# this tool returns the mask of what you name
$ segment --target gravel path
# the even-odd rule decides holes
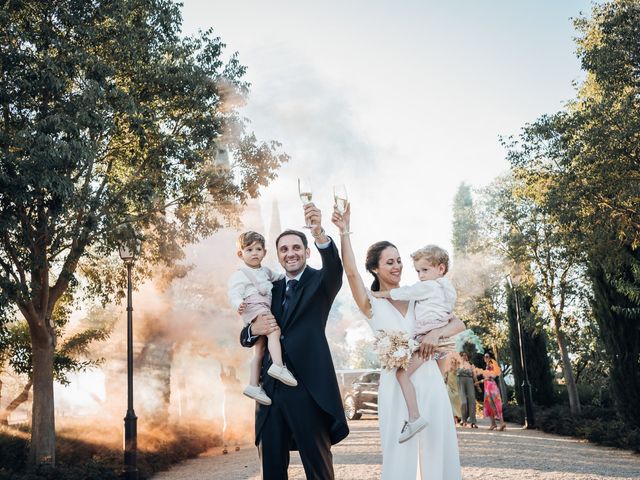
[[[505,432],[489,431],[486,425],[481,424],[479,429],[457,429],[464,480],[480,479],[521,480],[537,479],[552,480],[621,480],[640,479],[640,456],[627,451],[596,446],[579,440],[547,434],[537,431],[522,430],[510,424]],[[223,455],[220,449],[213,449],[197,458],[186,462],[153,477],[153,480],[260,480],[259,461],[256,448],[252,445],[245,445],[238,451]],[[333,448],[335,476],[337,480],[379,479],[381,458],[376,419],[350,422],[351,432],[347,439]],[[293,452],[288,476],[292,480],[302,480],[306,478],[297,452]]]

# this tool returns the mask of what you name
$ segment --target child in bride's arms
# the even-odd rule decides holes
[[[455,289],[449,280],[443,276],[448,272],[449,256],[445,250],[435,245],[428,245],[411,254],[420,281],[411,286],[401,287],[387,291],[371,292],[377,298],[390,298],[396,300],[415,300],[415,314],[414,337],[419,343],[429,331],[445,326],[449,320],[457,297]],[[397,368],[396,375],[405,399],[409,415],[409,419],[403,427],[398,442],[403,443],[427,426],[427,422],[420,414],[417,402],[415,388],[409,377],[425,362],[416,351],[412,356],[411,360],[407,369]]]
[[[228,282],[228,292],[229,300],[233,308],[237,310],[245,324],[250,324],[261,314],[271,312],[272,288],[272,282],[283,278],[284,274],[277,274],[261,264],[266,254],[265,239],[261,234],[251,231],[240,234],[237,243],[237,255],[245,265],[232,274]],[[282,357],[282,350],[280,342],[280,329],[277,329],[266,337],[260,337],[254,346],[254,353],[250,366],[250,383],[243,392],[247,396],[264,405],[271,405],[271,400],[259,384],[260,371],[266,347],[269,350],[273,363],[266,373],[271,376],[290,386],[297,386],[297,381],[284,364]]]

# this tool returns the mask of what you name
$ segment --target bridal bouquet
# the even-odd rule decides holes
[[[382,368],[389,370],[396,368],[407,368],[412,355],[419,345],[408,332],[400,331],[392,331],[378,330],[375,335],[374,348],[379,357]]]

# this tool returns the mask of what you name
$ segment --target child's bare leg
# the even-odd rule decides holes
[[[420,355],[418,352],[414,352],[412,356],[409,363],[407,370],[406,370],[409,377],[422,365],[425,361]]]
[[[411,381],[407,370],[399,368],[396,371],[396,376],[399,383],[407,406],[409,417],[409,421],[412,422],[416,420],[420,416],[415,388]]]
[[[280,341],[281,331],[278,327],[275,331],[267,335],[267,343],[269,352],[273,362],[276,366],[282,367],[283,365],[282,350]]]
[[[417,397],[414,385],[410,379],[410,376],[425,362],[418,353],[414,353],[410,361],[407,369],[396,369],[396,376],[399,383],[407,406],[410,422],[415,421],[420,415],[419,409],[417,403]]]
[[[259,385],[260,372],[262,364],[262,362],[266,347],[266,340],[264,337],[260,337],[256,342],[253,347],[253,356],[250,363],[250,385],[255,386]]]

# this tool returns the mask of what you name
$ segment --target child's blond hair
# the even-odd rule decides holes
[[[432,265],[437,266],[441,264],[445,266],[444,274],[448,273],[449,265],[449,256],[446,250],[438,246],[434,245],[428,245],[421,248],[411,254],[411,258],[412,258],[414,262],[419,260],[425,257]]]

